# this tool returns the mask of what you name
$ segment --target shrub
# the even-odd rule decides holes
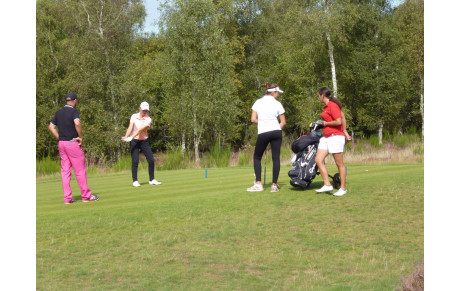
[[[156,162],[156,169],[159,170],[165,170],[184,169],[188,168],[190,163],[190,157],[188,153],[189,152],[186,152],[184,157],[183,158],[182,149],[179,147],[172,147],[165,153],[161,155],[160,161]]]
[[[379,143],[379,139],[378,135],[371,135],[368,139],[368,143],[372,145],[372,146],[378,148],[382,146]]]
[[[117,172],[118,172],[131,169],[131,156],[129,155],[122,155],[119,160],[115,163],[114,167],[114,171]]]
[[[398,147],[406,147],[414,143],[420,142],[420,138],[419,135],[415,134],[401,134],[403,135],[395,134],[391,139],[392,142]]]
[[[36,175],[44,175],[58,173],[60,172],[60,159],[58,158],[57,160],[52,158],[48,156],[41,159],[36,159]]]
[[[252,165],[252,163],[254,147],[248,146],[244,146],[243,148],[239,150],[238,159],[238,166],[247,166]]]
[[[413,154],[416,155],[423,155],[424,153],[424,145],[422,144],[417,146],[416,146],[413,151]]]
[[[225,167],[229,166],[230,162],[231,152],[232,154],[231,148],[228,146],[220,146],[217,142],[210,151],[204,155],[200,162],[201,166],[206,168],[215,167]]]

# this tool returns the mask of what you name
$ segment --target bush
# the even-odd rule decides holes
[[[424,153],[424,146],[423,144],[421,145],[416,146],[414,150],[413,149],[413,154],[416,155],[423,155]]]
[[[190,157],[187,151],[183,157],[182,150],[180,147],[171,147],[166,153],[162,154],[160,160],[156,165],[156,169],[159,170],[165,170],[184,169],[188,168],[191,163],[190,162]]]
[[[41,159],[36,159],[36,175],[45,175],[59,173],[60,171],[60,159],[58,158],[57,160],[52,158],[48,156]]]
[[[118,172],[131,169],[131,156],[129,155],[123,155],[119,160],[119,161],[114,164],[114,168],[113,166],[115,172]]]
[[[382,145],[379,144],[379,139],[378,135],[371,135],[368,139],[368,143],[372,145],[372,146],[376,148],[380,148]]]
[[[231,148],[228,146],[220,146],[217,142],[210,151],[204,155],[200,162],[201,166],[206,168],[219,167],[225,167],[229,166],[230,162],[231,152],[232,154]]]
[[[253,155],[254,151],[254,147],[248,146],[244,146],[243,148],[239,150],[238,159],[238,166],[248,166],[252,165]]]
[[[395,134],[391,139],[392,142],[398,147],[406,147],[411,144],[415,143],[420,142],[420,138],[419,135],[415,134],[405,134],[399,135],[401,134]]]

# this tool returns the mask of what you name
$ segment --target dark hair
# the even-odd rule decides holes
[[[264,85],[265,90],[266,90],[266,94],[269,94],[273,92],[268,92],[267,90],[270,89],[278,87],[278,85],[277,84],[269,83],[265,82]]]
[[[342,105],[340,101],[335,97],[331,96],[331,90],[327,87],[322,87],[318,90],[318,94],[323,95],[331,101],[332,101],[338,105],[341,110],[342,106]]]

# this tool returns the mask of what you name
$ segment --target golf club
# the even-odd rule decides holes
[[[265,188],[266,176],[266,170],[267,154],[267,150],[265,150],[265,158],[264,173],[264,180],[263,185]]]
[[[267,153],[269,149],[269,146],[271,150],[271,145],[267,145],[267,147],[264,153],[265,154],[264,171],[264,180],[263,184],[265,188],[266,176],[266,171],[267,157]]]

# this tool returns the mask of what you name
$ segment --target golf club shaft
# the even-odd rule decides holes
[[[264,180],[263,184],[265,187],[266,177],[266,170],[267,156],[267,149],[265,152],[265,158],[264,173]]]

